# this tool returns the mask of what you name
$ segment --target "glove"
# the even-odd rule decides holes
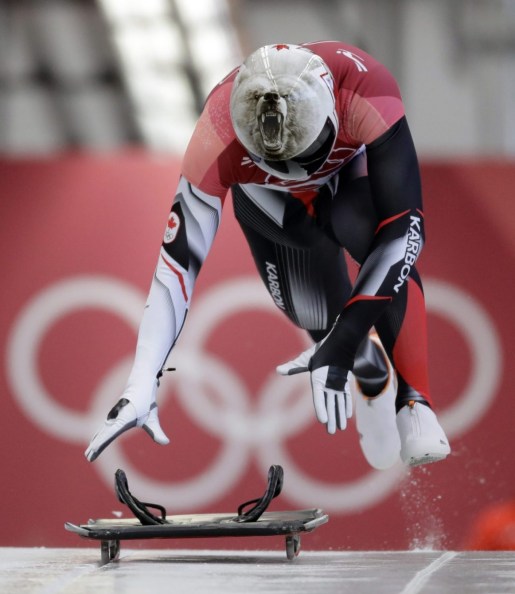
[[[162,429],[159,422],[157,405],[155,399],[147,410],[138,411],[135,405],[128,398],[121,398],[108,414],[103,426],[97,431],[91,440],[89,445],[85,452],[85,456],[90,462],[94,461],[111,442],[131,428],[138,427],[143,428],[152,439],[158,444],[165,445],[170,441]]]
[[[294,359],[276,367],[277,372],[282,375],[291,375],[311,371],[311,384],[314,404],[317,420],[326,425],[328,434],[334,434],[337,428],[343,431],[347,426],[347,418],[352,418],[352,400],[350,392],[348,379],[349,371],[332,365],[328,365],[312,369],[312,358],[320,344],[315,344]]]

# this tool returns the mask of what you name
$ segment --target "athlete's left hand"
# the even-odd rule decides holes
[[[344,430],[347,426],[347,419],[352,417],[352,400],[350,392],[348,379],[349,371],[336,366],[328,365],[313,369],[313,363],[312,358],[319,345],[314,345],[292,360],[277,367],[277,372],[282,375],[291,375],[310,371],[310,377],[315,411],[318,421],[326,425],[327,433],[334,434],[337,429]]]

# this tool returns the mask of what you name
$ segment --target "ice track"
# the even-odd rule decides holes
[[[451,552],[447,551],[395,552],[318,552],[302,551],[296,560],[288,561],[283,552],[121,549],[120,560],[101,566],[98,547],[85,549],[3,548],[0,552],[0,591],[4,594],[140,594],[152,593],[197,594],[250,594],[255,593],[278,594],[346,594],[498,594],[515,592],[515,552]]]

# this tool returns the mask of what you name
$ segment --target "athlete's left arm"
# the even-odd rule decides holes
[[[402,117],[382,135],[367,146],[368,173],[374,207],[379,222],[373,242],[358,275],[353,291],[331,332],[330,336],[313,357],[313,366],[347,364],[351,370],[357,347],[388,305],[397,295],[419,255],[424,243],[424,227],[419,166],[415,148],[406,118]]]
[[[361,268],[353,293],[354,298],[378,297],[378,299],[390,299],[395,297],[421,251],[424,241],[424,223],[421,186],[419,165],[415,148],[406,118],[403,117],[376,140],[367,146],[367,166],[373,204],[379,221],[374,240],[367,257]]]

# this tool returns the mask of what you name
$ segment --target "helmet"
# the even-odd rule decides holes
[[[264,46],[253,53],[243,62],[234,81],[230,99],[230,111],[232,123],[237,137],[257,166],[279,178],[297,180],[306,179],[320,168],[333,148],[338,129],[338,119],[336,115],[333,77],[324,61],[309,49],[298,45],[278,44]]]

